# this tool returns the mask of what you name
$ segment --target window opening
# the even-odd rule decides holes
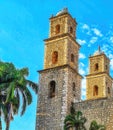
[[[55,81],[51,81],[50,83],[49,90],[49,97],[51,98],[55,97],[55,89],[56,85]]]
[[[70,32],[72,35],[73,31],[73,28],[71,26],[70,28]]]
[[[58,25],[60,24],[56,25],[55,30],[56,28],[56,34],[60,33],[60,25]]]
[[[56,51],[54,51],[52,55],[52,63],[55,64],[58,62],[58,52]]]
[[[95,70],[96,72],[99,68],[98,63],[96,63],[95,66]]]
[[[98,86],[94,86],[93,92],[93,96],[97,96],[98,94]]]
[[[110,88],[108,86],[108,94],[110,94]]]
[[[71,54],[71,62],[74,62],[74,56],[75,55]]]

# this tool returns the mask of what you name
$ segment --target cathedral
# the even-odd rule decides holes
[[[109,73],[110,65],[110,61],[106,54],[99,49],[93,54],[89,58],[89,73],[86,77],[86,100],[81,102],[81,82],[83,77],[79,73],[78,61],[79,55],[79,50],[81,46],[77,43],[76,38],[76,31],[77,23],[75,19],[70,15],[67,9],[63,9],[62,11],[58,12],[55,16],[51,16],[50,23],[49,38],[44,40],[45,46],[44,69],[39,71],[40,76],[39,81],[39,93],[37,111],[36,126],[36,130],[63,130],[65,116],[69,114],[71,104],[73,101],[76,112],[78,110],[82,112],[87,119],[86,126],[87,130],[88,130],[90,124],[92,120],[96,120],[99,123],[105,125],[107,130],[113,130],[113,95],[112,84],[113,80]]]

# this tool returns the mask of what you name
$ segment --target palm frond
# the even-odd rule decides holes
[[[21,92],[22,96],[23,104],[22,105],[21,112],[21,116],[24,114],[27,106],[26,96],[25,96],[24,92]]]
[[[24,88],[24,94],[25,94],[28,105],[30,105],[32,101],[32,97],[31,93],[27,87],[26,88],[25,90]]]
[[[86,123],[86,118],[82,116],[82,112],[81,111],[77,111],[77,112],[69,114],[70,115],[67,115],[64,121],[64,130],[68,130],[69,128],[73,128],[74,127],[78,130],[86,130],[85,126],[84,125],[85,121]]]
[[[19,91],[20,90],[16,89],[16,93],[17,103],[14,109],[15,109],[15,113],[18,113],[17,109],[18,110],[19,110],[20,104],[20,98]]]
[[[38,84],[35,83],[29,80],[26,80],[28,85],[29,86],[33,89],[35,93],[38,93]]]
[[[10,102],[11,100],[12,98],[13,100],[14,94],[14,86],[15,88],[14,83],[11,83],[8,89],[6,102]]]
[[[19,70],[22,75],[26,76],[30,75],[29,74],[28,68],[23,68]]]

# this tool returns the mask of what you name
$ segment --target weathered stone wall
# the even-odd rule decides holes
[[[90,63],[89,62],[89,67],[90,69],[89,74],[95,74],[99,72],[105,72],[109,74],[109,68],[110,70],[109,64],[110,60],[109,59],[104,53],[103,53],[96,55],[94,54],[93,56],[89,57]],[[95,70],[95,64],[98,63],[98,70]]]
[[[51,41],[46,43],[45,46],[45,52],[44,65],[44,69],[51,68],[58,66],[59,66],[63,65],[67,63],[67,38],[63,38],[65,37],[59,39],[55,39]],[[58,62],[55,64],[52,63],[52,53],[55,51],[59,52],[58,53]]]
[[[70,67],[70,66],[66,65],[65,66],[53,68],[51,69],[47,69],[40,72],[40,77],[39,96],[37,113],[37,117],[36,130],[63,130],[64,121],[65,117],[70,110],[71,103],[75,97],[78,102],[80,99],[81,92],[80,94],[81,86],[81,76],[74,70]],[[49,83],[54,80],[56,82],[55,97],[51,98],[49,98]],[[76,90],[73,94],[73,90],[72,85],[74,81],[76,85],[75,87]]]
[[[104,54],[100,54],[102,55],[98,55],[90,57],[90,67],[89,65],[90,69],[89,73],[92,74],[96,74],[98,72],[104,72],[105,71],[104,68],[105,64],[104,66],[104,62],[105,58],[104,60],[105,56]],[[95,64],[98,63],[98,70],[95,71]]]
[[[67,75],[67,71],[66,69],[61,67],[61,69],[57,68],[47,70],[40,72],[40,78],[39,99],[38,104],[37,117],[36,130],[60,130],[62,127],[62,122],[61,117],[62,119],[62,114],[67,114],[65,113],[66,112],[62,113],[62,107],[64,107],[63,102],[62,100],[66,99],[66,90],[68,82]],[[56,83],[55,93],[55,97],[51,98],[49,98],[49,84],[53,79]],[[63,90],[65,91],[63,94]],[[65,108],[67,108],[66,106]]]
[[[76,111],[78,111],[78,110],[83,112],[83,114],[87,119],[86,126],[87,130],[88,130],[90,125],[91,121],[96,120],[97,122],[106,126],[106,130],[113,130],[113,98],[108,99],[106,98],[102,98],[100,99],[92,100],[88,100],[73,104],[76,106],[74,106]]]
[[[98,98],[111,97],[112,95],[112,79],[110,75],[109,74],[109,60],[104,53],[100,52],[98,52],[89,58],[90,62],[89,67],[90,68],[89,73],[86,77],[86,99],[94,99]],[[94,87],[96,86],[98,87],[97,94],[94,94],[95,90]]]
[[[78,62],[79,48],[80,47],[77,43],[76,45],[76,41],[74,41],[69,38],[67,40],[67,47],[68,45],[67,49],[68,47],[67,54],[68,52],[67,56],[68,64],[72,67],[78,72]],[[74,56],[74,62],[71,62],[71,54],[75,55]]]
[[[105,92],[106,92],[106,95],[107,97],[113,97],[112,81],[113,82],[112,79],[110,76],[108,76],[106,77],[105,84],[106,85],[106,91]],[[109,88],[109,90],[108,89]],[[109,91],[109,92],[108,92]]]
[[[67,32],[67,25],[66,27],[67,23],[66,25],[67,21],[67,16],[65,15],[57,17],[56,18],[54,17],[50,19],[50,37],[52,37],[57,35],[59,35],[55,33],[55,26],[59,24],[60,26],[60,33],[58,34],[62,34]]]
[[[105,58],[104,61],[104,69],[109,75],[110,67],[110,61],[108,57],[107,56],[103,57]]]
[[[45,46],[45,50],[44,65],[44,69],[51,68],[63,65],[68,64],[72,67],[77,71],[78,71],[78,55],[80,46],[79,46],[75,40],[72,40],[70,36],[65,36],[61,38],[56,38],[49,41],[46,41]],[[52,63],[52,53],[55,51],[59,52],[58,53],[58,62],[55,64]],[[75,55],[74,56],[74,62],[71,62],[71,54]]]
[[[76,24],[75,18],[74,20],[68,13],[66,13],[62,15],[58,15],[54,17],[54,16],[50,18],[50,31],[49,36],[52,37],[57,36],[55,35],[60,35],[64,33],[68,33],[72,34],[70,35],[75,38],[75,34]],[[55,26],[59,24],[60,26],[60,33],[56,34],[55,31],[56,33],[55,29]],[[70,33],[70,26],[71,27],[73,28],[73,33]]]
[[[105,74],[101,74],[99,75],[94,75],[86,77],[86,82],[87,86],[86,84],[87,90],[86,88],[87,92],[87,96],[86,94],[87,98],[88,99],[94,99],[103,97],[107,96],[106,95],[105,91],[106,93],[106,87],[105,83],[106,75]],[[99,89],[98,90],[98,95],[94,95],[93,96],[94,86],[97,85]]]

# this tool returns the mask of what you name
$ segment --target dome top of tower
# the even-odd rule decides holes
[[[98,49],[94,54],[94,56],[99,55],[105,53],[101,51],[101,50],[99,45]]]
[[[62,9],[64,10],[59,11],[56,15],[56,16],[66,13],[68,13],[68,9],[66,8]]]
[[[103,52],[100,52],[98,49],[94,54],[95,55],[99,55]]]

